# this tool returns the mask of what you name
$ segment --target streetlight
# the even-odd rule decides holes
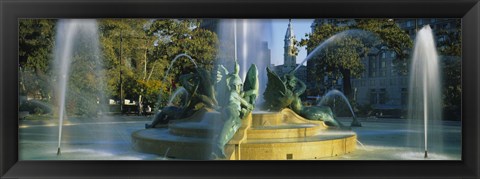
[[[122,54],[123,50],[122,45],[124,37],[125,38],[136,39],[140,39],[145,40],[145,65],[144,69],[145,69],[144,75],[146,75],[146,68],[147,60],[146,56],[147,50],[148,49],[146,46],[148,38],[144,37],[131,36],[125,37],[123,35],[123,31],[121,31],[120,34],[120,70],[119,68],[120,74],[120,111],[123,115],[124,109],[124,101],[123,86],[122,73],[123,75],[122,64]],[[139,100],[139,105],[141,105],[140,102]],[[141,110],[140,108],[139,111]],[[143,92],[143,89],[142,90]]]

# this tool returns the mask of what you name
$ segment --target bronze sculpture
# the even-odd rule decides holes
[[[290,73],[285,75],[283,80],[274,72],[267,67],[267,71],[268,79],[267,87],[264,93],[264,97],[265,101],[264,109],[268,111],[279,111],[284,108],[289,108],[301,116],[307,119],[312,120],[319,120],[324,121],[327,125],[339,127],[343,127],[343,125],[334,118],[332,110],[326,106],[303,106],[300,96],[305,92],[306,88],[305,83],[300,80]]]

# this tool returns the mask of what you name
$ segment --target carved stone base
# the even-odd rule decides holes
[[[283,111],[273,113],[267,112],[254,112],[244,119],[241,127],[226,146],[225,151],[229,160],[302,160],[315,159],[340,155],[352,152],[356,149],[356,135],[353,131],[329,127],[321,121],[313,121],[305,119],[288,109],[281,110]],[[202,160],[215,159],[211,156],[214,137],[222,123],[218,113],[210,112],[204,112],[199,120],[185,120],[177,121],[165,128],[145,129],[137,131],[132,134],[132,142],[135,149],[142,152],[157,154],[168,158]]]

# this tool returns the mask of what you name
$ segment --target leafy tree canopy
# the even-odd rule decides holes
[[[315,70],[310,75],[317,76],[316,81],[321,83],[325,74],[344,78],[344,92],[347,96],[351,94],[351,87],[350,80],[351,76],[358,77],[364,70],[364,66],[360,58],[366,56],[372,48],[391,50],[395,52],[399,60],[404,62],[407,56],[406,49],[411,48],[412,42],[408,35],[391,19],[355,19],[354,23],[344,23],[345,25],[338,26],[333,23],[327,23],[317,26],[314,32],[306,35],[297,45],[300,46],[305,46],[310,53],[319,45],[330,37],[343,31],[357,29],[363,31],[352,33],[354,35],[344,34],[340,37],[335,39],[324,47],[320,52],[310,59],[309,63],[313,65]],[[338,22],[347,21],[339,19]],[[365,32],[371,32],[371,34]]]

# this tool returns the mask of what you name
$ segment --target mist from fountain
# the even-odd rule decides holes
[[[335,44],[335,42],[339,42],[344,39],[348,37],[360,37],[362,41],[368,42],[369,43],[373,43],[378,42],[381,40],[376,35],[368,31],[361,30],[357,29],[352,29],[350,30],[346,30],[338,33],[330,37],[322,42],[310,52],[307,56],[295,69],[290,72],[290,74],[295,74],[296,71],[308,61],[321,53],[323,49],[330,46],[331,45]]]
[[[217,65],[223,65],[229,72],[233,72],[233,62],[236,57],[240,66],[240,71],[239,75],[244,81],[248,69],[253,63],[258,67],[259,88],[259,96],[265,91],[267,80],[266,67],[270,66],[270,51],[265,51],[265,44],[272,37],[263,35],[266,34],[270,34],[271,27],[270,24],[270,20],[252,19],[238,19],[232,20],[228,19],[226,20],[220,20],[217,32],[220,43],[219,50],[219,58],[217,61]],[[263,102],[263,98],[258,97],[256,102],[257,106]],[[240,52],[237,55],[236,51]]]
[[[171,96],[167,104],[169,106],[175,105],[174,102],[174,100],[178,99],[179,96],[184,98],[179,100],[187,101],[187,99],[188,93],[184,87],[179,87],[181,88],[176,89],[172,95]]]
[[[338,90],[334,89],[327,92],[318,103],[317,106],[325,106],[328,100],[332,98],[333,97],[337,96],[341,98],[345,103],[348,106],[353,118],[356,118],[356,116],[350,103],[346,96],[341,92]]]
[[[194,65],[196,70],[198,70],[198,66],[194,59],[190,56],[184,53],[183,53],[174,57],[174,58],[171,62],[167,69],[167,70],[162,80],[162,84],[165,84],[168,77],[171,69],[177,60],[181,57],[187,57]],[[162,98],[162,94],[159,94],[159,96],[156,105],[157,110],[154,111],[156,111],[161,108],[161,103],[163,102]]]
[[[328,100],[335,96],[339,96],[347,105],[352,115],[352,121],[351,126],[361,127],[361,123],[358,121],[354,111],[348,99],[341,91],[334,89],[327,92],[318,103],[317,106],[325,106]]]
[[[58,89],[57,93],[58,105],[59,128],[58,139],[58,148],[57,155],[60,155],[61,151],[62,129],[63,122],[66,117],[66,97],[69,79],[71,75],[71,65],[74,57],[81,56],[86,57],[83,59],[88,61],[87,65],[91,65],[89,71],[78,75],[87,75],[89,72],[94,74],[101,80],[95,85],[100,85],[100,94],[95,94],[98,100],[102,99],[106,96],[102,94],[104,88],[105,88],[103,80],[104,76],[102,72],[103,65],[100,59],[100,52],[98,36],[98,26],[96,20],[89,20],[76,19],[72,20],[59,20],[56,31],[54,55],[54,66],[57,72],[58,79],[57,83]],[[85,52],[84,55],[80,53]],[[107,108],[100,108],[103,110]]]
[[[429,25],[427,25],[417,32],[410,69],[409,97],[408,110],[409,129],[417,132],[410,133],[407,139],[407,145],[423,151],[419,151],[420,155],[424,153],[424,157],[427,158],[427,151],[441,153],[443,149],[442,118],[442,108],[441,81],[441,75],[439,71],[439,62],[432,30]]]

